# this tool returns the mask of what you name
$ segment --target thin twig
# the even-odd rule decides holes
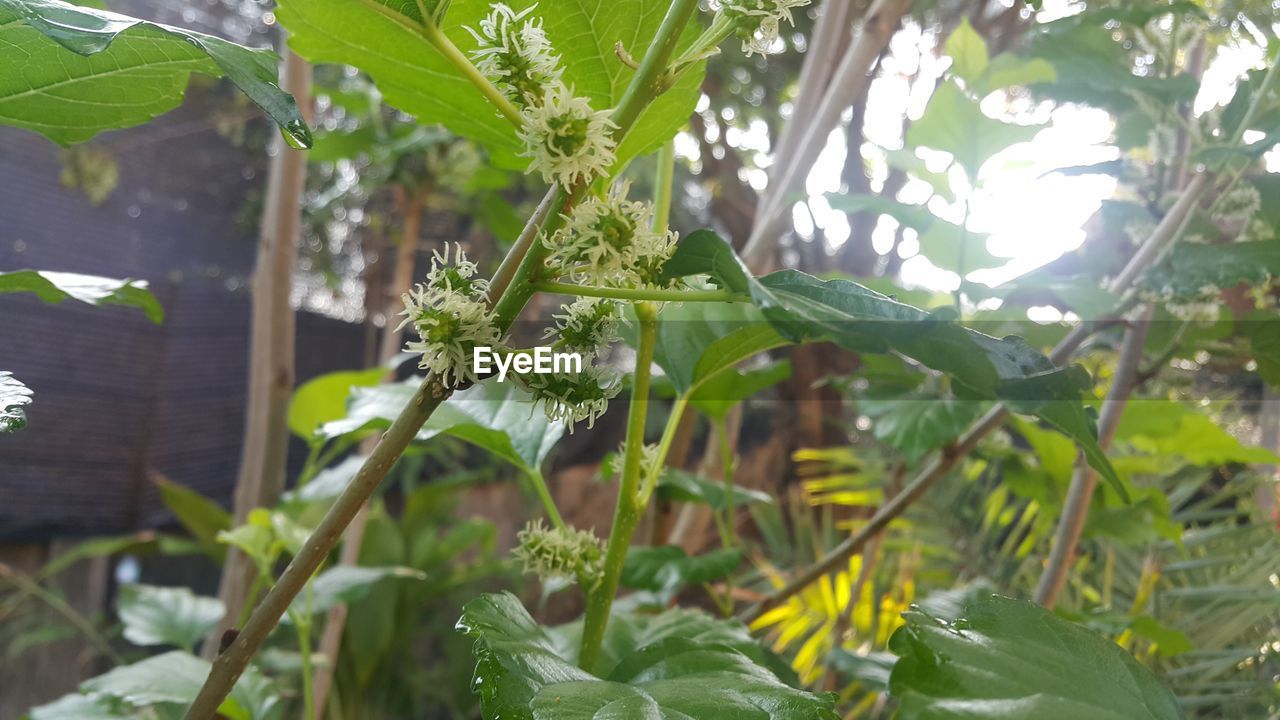
[[[1035,591],[1035,601],[1049,609],[1054,607],[1074,560],[1098,477],[1096,472],[1082,459],[1078,459],[1047,564]],[[1154,305],[1147,305],[1137,320],[1129,324],[1124,334],[1119,362],[1111,387],[1104,402],[1098,424],[1098,445],[1105,452],[1109,449],[1125,407],[1135,387],[1136,376],[1154,309]]]
[[[749,240],[743,252],[743,260],[754,269],[765,265],[775,246],[785,214],[781,212],[787,199],[801,184],[826,144],[827,135],[837,126],[843,113],[871,80],[871,72],[902,18],[911,5],[911,0],[876,0],[859,27],[857,34],[831,78],[827,90],[794,149],[794,154],[785,159],[785,164],[778,166],[778,174],[770,177],[769,194],[758,210],[759,214]]]
[[[900,493],[880,507],[865,526],[787,584],[746,610],[740,617],[749,622],[805,588],[814,581],[843,564],[850,556],[861,551],[869,539],[903,513],[941,479],[990,432],[1001,425],[1009,412],[1001,405],[996,405],[958,439],[936,454]],[[1174,241],[1184,222],[1209,186],[1209,176],[1197,175],[1175,205],[1141,246],[1109,288],[1115,294],[1124,293],[1165,247]],[[1092,332],[1091,325],[1081,324],[1072,329],[1050,353],[1049,359],[1057,365],[1067,360]]]

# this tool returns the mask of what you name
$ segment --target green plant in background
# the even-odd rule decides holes
[[[437,253],[426,278],[403,296],[409,347],[425,377],[383,384],[384,368],[328,375],[298,389],[288,422],[311,450],[296,489],[276,508],[259,508],[242,527],[175,487],[165,497],[209,556],[232,544],[256,562],[254,601],[212,664],[189,653],[222,609],[181,589],[136,586],[122,593],[119,615],[130,643],[181,648],[112,669],[32,717],[185,715],[190,718],[422,713],[425,685],[457,669],[412,667],[403,626],[439,627],[442,614],[496,567],[491,526],[445,522],[449,481],[410,487],[398,517],[375,500],[358,565],[332,564],[343,531],[395,467],[441,434],[467,442],[512,465],[540,508],[513,555],[544,581],[576,584],[586,611],[581,621],[546,628],[510,593],[479,595],[462,608],[454,641],[470,643],[476,663],[470,682],[484,718],[757,717],[778,720],[848,717],[1182,717],[1184,709],[1232,708],[1230,669],[1267,662],[1275,627],[1273,570],[1251,553],[1249,482],[1204,480],[1234,464],[1276,460],[1239,442],[1191,405],[1198,393],[1156,381],[1169,363],[1209,354],[1275,372],[1271,278],[1280,265],[1266,201],[1272,185],[1249,174],[1276,119],[1275,65],[1242,84],[1230,105],[1201,121],[1179,114],[1199,83],[1179,69],[1178,40],[1204,16],[1194,5],[1091,10],[1039,28],[1027,54],[994,53],[967,20],[943,46],[952,64],[899,150],[883,153],[886,163],[932,188],[929,207],[878,196],[833,197],[833,205],[886,216],[915,231],[924,257],[961,279],[950,304],[920,308],[856,282],[786,269],[756,277],[713,230],[678,235],[668,226],[675,197],[673,138],[694,109],[705,61],[733,37],[749,56],[770,51],[804,0],[720,0],[704,20],[695,0],[586,0],[582,8],[442,0],[393,5],[284,0],[277,11],[295,50],[313,62],[349,63],[368,75],[392,106],[483,146],[492,165],[526,172],[552,186],[490,279],[457,248]],[[1183,138],[1187,153],[1126,156],[1147,204],[1132,203],[1121,229],[1136,249],[1126,262],[1047,284],[1054,301],[1084,321],[1027,337],[981,333],[1014,315],[1019,287],[983,289],[967,275],[996,263],[968,220],[992,157],[1040,130],[988,115],[987,98],[1010,91],[1091,104],[1124,116],[1116,144],[1129,151],[1132,135]],[[799,455],[824,466],[807,481],[805,498],[784,508],[736,484],[727,417],[743,401],[787,377],[787,365],[753,360],[779,348],[826,341],[860,356],[850,396],[860,414],[861,444]],[[0,0],[0,31],[52,58],[74,51],[59,72],[89,87],[126,50],[146,69],[152,49],[179,41],[182,72],[225,73],[302,145],[309,139],[290,102],[273,87],[267,56],[210,38],[51,1]],[[566,430],[596,421],[625,388],[629,395],[614,514],[605,538],[566,523],[543,473],[547,456]],[[568,296],[544,338],[585,358],[583,370],[491,378],[471,364],[475,347],[490,346],[505,362],[532,356],[509,332],[535,294]],[[636,543],[637,528],[656,496],[703,502],[712,508],[722,547],[706,554]],[[59,103],[0,84],[0,104],[18,124],[67,142],[146,118],[123,110],[68,134]],[[686,409],[707,417],[724,453],[715,480],[665,467]],[[1040,556],[1072,558],[1082,536],[1085,556],[1064,566],[1070,620],[987,590],[1026,595],[1044,574]],[[311,649],[318,613],[340,602],[354,604],[339,657],[317,659]],[[1199,322],[1193,305],[1240,288],[1255,326]],[[333,663],[340,684],[325,708],[314,708],[311,680],[316,662]],[[657,152],[652,199],[632,191],[629,162]],[[727,619],[671,606],[684,589],[700,587]],[[0,408],[16,426],[29,394],[6,377]],[[739,506],[748,505],[765,542],[757,547],[736,532]],[[92,297],[145,304],[127,282]],[[657,368],[673,399],[667,418],[656,415]],[[605,362],[621,335],[634,350],[634,364]],[[929,170],[915,149],[946,152],[947,170]],[[468,701],[447,691],[433,701],[460,715]],[[1255,678],[1239,708],[1266,705]],[[26,578],[21,596],[59,602]],[[1136,332],[1156,312],[1179,321]],[[1161,400],[1146,414],[1138,390]],[[996,313],[974,304],[995,298],[1005,302]],[[750,634],[769,628],[769,651]],[[1137,66],[1130,50],[1152,44]]]

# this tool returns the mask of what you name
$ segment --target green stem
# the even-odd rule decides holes
[[[721,451],[722,473],[725,495],[725,506],[724,510],[725,524],[725,535],[722,539],[725,549],[731,548],[736,544],[735,527],[734,479],[733,466],[733,452],[729,442],[726,420],[722,419],[715,423],[717,438]]]
[[[722,417],[715,425],[721,452],[722,471],[725,494],[725,507],[723,513],[723,530],[722,541],[725,549],[733,549],[736,545],[736,504],[734,500],[734,485],[733,450],[730,444],[726,420]],[[729,574],[725,579],[725,601],[720,607],[725,617],[731,617],[734,609],[733,592],[734,586],[733,575]]]
[[[635,308],[640,327],[636,361],[627,425],[623,470],[618,492],[615,514],[605,557],[603,575],[598,585],[590,591],[582,633],[579,666],[590,672],[597,662],[622,569],[635,529],[646,507],[638,495],[643,470],[644,434],[648,413],[650,381],[656,334],[656,308],[648,303],[638,303]]]
[[[545,281],[531,284],[532,289],[539,292],[585,297],[607,298],[632,301],[669,302],[733,302],[741,297],[728,290],[691,290],[669,289],[625,288],[586,286],[569,283]]]
[[[710,52],[718,48],[720,44],[734,34],[735,30],[734,21],[722,12],[717,12],[709,26],[681,56],[674,64],[678,67],[690,65],[705,56]]]
[[[646,105],[663,91],[665,84],[664,77],[681,35],[698,7],[698,0],[673,0],[651,44],[611,118],[618,127],[614,135],[620,137],[632,126]]]
[[[313,694],[313,670],[311,640],[311,621],[309,616],[305,618],[300,614],[290,610],[289,615],[295,626],[297,632],[301,666],[302,682],[302,690],[304,701],[304,716],[306,720],[315,720],[315,708]],[[309,612],[310,600],[310,586],[306,591]]]
[[[657,160],[657,170],[655,180],[655,196],[653,212],[653,230],[660,234],[665,232],[669,229],[674,187],[675,159],[674,140],[662,146],[658,151]]]
[[[64,600],[38,583],[33,581],[22,573],[14,570],[4,563],[0,563],[0,578],[5,578],[25,594],[35,597],[61,615],[80,632],[104,655],[117,665],[124,664],[124,659],[112,649],[110,645],[100,632],[84,617]]]
[[[211,672],[185,716],[190,720],[210,720],[300,590],[338,543],[344,531],[433,412],[453,392],[432,375],[427,377],[367,458],[354,479],[340,495],[245,624],[230,647],[216,657]],[[522,234],[522,241],[511,249],[490,286],[495,322],[505,332],[533,294],[529,282],[541,269],[548,250],[535,239],[564,220],[561,214],[579,198],[585,189],[552,188],[543,218],[533,217]],[[612,117],[619,140],[627,133],[647,104],[659,93],[667,66],[680,36],[697,8],[697,0],[674,0]],[[441,50],[455,64],[463,63],[471,69],[461,69],[501,110],[503,102],[493,96],[497,91],[451,43]],[[409,22],[403,15],[373,0],[360,0],[363,4],[401,24]],[[437,28],[422,28],[425,32],[447,41]]]
[[[663,90],[664,76],[681,34],[697,9],[698,0],[673,0],[652,42],[610,119],[615,125],[613,136],[619,141],[627,134],[645,107]],[[494,307],[496,320],[501,328],[509,326],[535,292],[531,284],[539,275],[549,251],[542,243],[532,242],[515,269],[510,271],[510,292],[504,293]],[[579,202],[586,192],[586,186],[580,185],[571,189],[555,186],[549,195],[551,199],[550,207],[554,209],[540,226],[540,235],[551,236],[564,222],[563,214]],[[490,292],[496,296],[500,292],[494,282]],[[505,261],[502,268],[508,269]]]
[[[1270,64],[1262,82],[1239,125],[1233,133],[1231,145],[1238,146],[1242,145],[1244,135],[1259,113],[1264,105],[1272,87],[1277,80],[1277,70],[1280,66],[1280,60],[1270,57]]]
[[[656,452],[653,458],[653,466],[646,469],[644,485],[640,492],[639,501],[642,506],[647,506],[656,488],[657,481],[665,464],[668,453],[676,435],[680,422],[689,402],[689,391],[678,396],[674,402]]]
[[[540,472],[529,472],[528,475],[530,483],[543,506],[550,520],[555,528],[564,532],[567,528],[550,493],[543,476]]]
[[[522,112],[486,78],[465,55],[445,34],[436,24],[428,21],[422,25],[422,35],[497,108],[501,114],[519,130],[525,126]]]

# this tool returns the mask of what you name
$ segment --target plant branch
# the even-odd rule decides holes
[[[653,228],[655,232],[664,233],[669,229],[670,217],[673,202],[675,163],[674,141],[670,141],[659,149],[657,157],[657,169],[655,179],[655,196],[653,210]]]
[[[913,480],[899,493],[880,507],[863,527],[785,585],[746,610],[739,618],[748,623],[798,593],[819,578],[845,563],[849,557],[861,551],[868,541],[875,537],[951,470],[987,434],[1002,424],[1009,412],[1002,406],[997,404],[959,438],[933,457]]]
[[[598,584],[589,591],[581,642],[579,665],[589,673],[597,662],[625,558],[636,527],[645,509],[645,503],[641,502],[640,484],[646,469],[643,465],[644,455],[644,434],[648,411],[650,381],[656,334],[657,309],[649,303],[638,303],[635,307],[640,326],[636,365],[629,409],[622,476],[619,485],[615,513],[605,558],[603,576]]]
[[[623,288],[588,286],[558,282],[545,281],[532,283],[532,287],[535,291],[566,295],[636,301],[667,302],[730,302],[742,298],[728,290],[690,290],[668,289]]]
[[[1047,564],[1035,591],[1035,601],[1049,609],[1054,607],[1074,560],[1098,477],[1096,472],[1081,459],[1077,461]],[[1135,387],[1135,380],[1155,306],[1149,305],[1142,312],[1140,318],[1128,325],[1122,341],[1121,354],[1112,385],[1104,402],[1098,424],[1098,444],[1104,452],[1109,449],[1121,416]]]
[[[524,127],[524,119],[520,110],[496,87],[489,81],[435,23],[425,20],[422,29],[422,34],[458,71],[480,91],[517,130]]]
[[[229,693],[253,656],[290,606],[292,602],[339,541],[344,531],[431,414],[450,394],[435,376],[428,376],[370,454],[352,481],[337,499],[254,611],[229,647],[216,657],[209,676],[186,716],[190,720],[212,720],[222,702]]]
[[[794,147],[794,153],[775,166],[777,173],[770,173],[768,195],[762,200],[751,236],[743,252],[743,259],[752,270],[763,269],[772,253],[778,236],[782,234],[785,215],[781,212],[787,200],[800,186],[826,144],[827,135],[838,125],[844,112],[871,81],[871,71],[911,4],[911,0],[876,0],[865,16],[855,36],[832,75],[826,91],[813,114],[806,118],[797,117],[794,121],[804,122],[803,131]]]
[[[62,598],[20,572],[3,563],[0,563],[0,578],[6,579],[23,593],[38,599],[61,615],[114,664],[121,665],[125,663],[124,659],[114,650],[103,636],[89,621]]]
[[[551,523],[556,529],[564,531],[567,527],[549,491],[544,477],[541,472],[532,471],[528,473],[528,479],[545,510]]]
[[[964,434],[931,460],[900,493],[880,507],[866,525],[831,551],[785,586],[746,610],[741,617],[748,622],[807,587],[810,583],[839,566],[854,554],[860,552],[869,539],[899,516],[930,488],[950,471],[988,433],[1001,425],[1009,411],[1001,405],[997,405],[967,430]],[[1107,289],[1119,295],[1130,289],[1136,279],[1159,256],[1160,252],[1176,240],[1184,223],[1211,183],[1209,175],[1201,174],[1193,178],[1182,195]],[[1071,330],[1050,353],[1049,360],[1060,365],[1075,352],[1092,331],[1092,325],[1082,323]]]
[[[213,720],[220,705],[299,592],[337,544],[348,525],[433,412],[452,393],[436,377],[428,376],[367,458],[355,477],[340,495],[231,643],[214,661],[212,670],[186,715],[187,720]],[[535,238],[564,219],[551,209],[566,210],[585,189],[580,187],[570,191],[554,187],[548,194],[550,201],[528,222],[520,240],[509,252],[491,284],[494,318],[499,328],[506,331],[532,295],[530,283],[545,258],[546,251]],[[647,103],[661,91],[661,79],[681,33],[697,7],[697,0],[674,0],[612,118],[619,138],[629,130]]]
[[[638,497],[638,501],[641,506],[647,506],[656,489],[657,481],[665,465],[665,462],[680,425],[680,419],[684,414],[689,402],[689,393],[687,392],[678,396],[674,402],[669,415],[668,421],[653,457],[653,465],[646,468],[645,481]]]

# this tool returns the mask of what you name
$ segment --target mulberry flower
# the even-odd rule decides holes
[[[611,132],[616,126],[609,118],[609,111],[594,111],[586,98],[574,96],[571,90],[560,84],[549,87],[540,104],[527,106],[524,112],[524,122],[519,134],[525,148],[522,155],[531,158],[529,172],[539,171],[546,182],[555,181],[566,187],[592,180],[606,173],[614,163],[616,143]]]
[[[479,32],[466,28],[479,44],[479,48],[471,53],[477,68],[513,102],[528,105],[540,104],[549,87],[560,86],[562,73],[559,56],[555,55],[539,19],[526,19],[538,5],[533,5],[518,13],[506,4],[496,3],[487,17],[479,23]]]
[[[1171,315],[1185,322],[1212,322],[1218,319],[1220,310],[1218,302],[1204,302],[1168,303],[1165,307]]]
[[[485,163],[478,147],[474,143],[464,140],[458,140],[448,144],[444,149],[429,153],[426,158],[427,168],[439,186],[459,195],[466,193],[468,186]]]
[[[562,229],[543,242],[552,251],[547,262],[565,274],[584,277],[596,283],[604,283],[625,281],[647,285],[655,284],[662,266],[670,256],[674,243],[674,233],[655,233],[652,229],[652,209],[644,203],[626,200],[629,184],[623,183],[612,188],[605,198],[590,197],[575,207]]]
[[[782,23],[794,24],[792,10],[809,5],[812,0],[717,0],[716,5],[720,13],[733,22],[738,36],[742,41],[743,52],[748,56],[756,54],[769,54],[777,42]]]
[[[478,269],[476,264],[468,260],[460,244],[454,243],[451,261],[451,246],[446,242],[443,255],[437,250],[433,252],[432,266],[427,275],[425,286],[435,289],[457,291],[477,299],[486,299],[489,286],[487,280],[474,277]]]
[[[542,404],[547,418],[552,421],[566,420],[573,423],[585,420],[590,429],[598,417],[606,412],[609,401],[619,393],[621,385],[617,377],[596,366],[588,366],[580,373],[543,373],[524,375],[519,378],[533,396],[533,405]],[[574,428],[570,424],[570,433]]]
[[[1259,191],[1251,185],[1245,185],[1238,186],[1222,196],[1213,212],[1213,219],[1225,225],[1235,227],[1245,227],[1256,214],[1261,207],[1261,197]]]
[[[571,304],[562,306],[563,314],[555,315],[557,322],[555,327],[546,329],[545,337],[549,338],[558,336],[560,347],[587,355],[596,355],[600,349],[617,340],[617,329],[620,319],[617,302],[605,299],[580,298]]]
[[[670,231],[660,233],[648,233],[642,236],[636,246],[631,272],[634,282],[640,286],[649,287],[660,287],[672,284],[662,280],[663,269],[674,252],[677,238],[677,233]]]
[[[485,281],[472,278],[476,265],[467,261],[459,247],[456,252],[454,264],[449,264],[449,248],[446,244],[445,254],[436,253],[426,281],[402,296],[405,318],[396,330],[412,324],[420,338],[406,344],[408,352],[421,353],[420,368],[431,371],[450,387],[477,380],[471,362],[474,347],[499,345],[502,337],[483,298],[488,286]]]
[[[512,553],[523,562],[525,572],[537,575],[542,580],[557,579],[580,580],[593,587],[603,575],[603,561],[605,553],[605,544],[591,532],[572,528],[559,529],[546,526],[541,519],[529,523],[517,535],[519,544]]]

